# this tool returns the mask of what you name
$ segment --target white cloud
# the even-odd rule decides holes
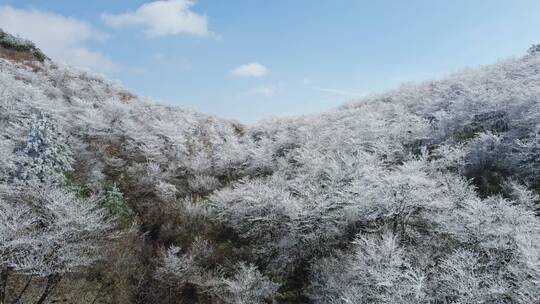
[[[49,12],[41,11],[34,9],[19,9],[9,6],[0,6],[0,28],[12,34],[18,35],[24,38],[31,40],[49,56],[57,61],[88,68],[100,72],[110,72],[116,68],[115,64],[108,58],[104,55],[96,51],[90,49],[87,44],[90,40],[98,41],[102,41],[106,39],[107,35],[94,29],[88,24],[79,20]]]
[[[146,35],[150,37],[183,34],[191,34],[201,36],[205,36],[213,34],[208,29],[207,17],[204,15],[199,15],[189,9],[195,4],[193,0],[161,0],[148,3],[140,6],[137,10],[116,15],[112,14],[103,14],[102,18],[108,25],[114,28],[131,28],[136,27],[143,28]]]
[[[274,96],[276,92],[276,88],[271,86],[262,86],[254,88],[249,92],[254,95],[258,95],[268,97]]]
[[[103,72],[111,72],[119,67],[114,63],[106,56],[98,52],[92,51],[84,47],[72,48],[74,49],[69,50],[68,62],[78,66],[86,67],[92,70]]]
[[[260,77],[265,75],[268,74],[269,70],[263,65],[255,62],[256,63],[251,63],[239,66],[231,71],[231,75],[239,77]]]

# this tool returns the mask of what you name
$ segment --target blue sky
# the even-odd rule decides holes
[[[163,103],[186,106],[204,112],[248,122],[268,117],[297,115],[322,111],[334,107],[363,95],[399,86],[402,82],[440,77],[467,67],[494,62],[500,58],[523,55],[531,44],[540,42],[540,1],[456,0],[452,1],[426,0],[393,1],[329,0],[232,0],[228,1],[210,0],[171,0],[176,6],[159,5],[164,1],[56,0],[39,1],[21,0],[0,0],[0,28],[32,39],[54,58],[76,65],[85,66],[119,81],[131,91]]]

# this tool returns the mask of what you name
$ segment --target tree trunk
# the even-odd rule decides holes
[[[0,304],[5,304],[6,298],[6,290],[8,281],[9,273],[9,268],[2,268],[0,271]]]
[[[30,276],[24,287],[16,298],[12,301],[12,304],[16,304],[19,303],[20,300],[30,285],[31,282],[33,278],[33,276]]]
[[[58,274],[52,274],[47,277],[47,280],[45,288],[37,302],[34,304],[43,304],[49,295],[51,293],[58,283],[62,277]]]

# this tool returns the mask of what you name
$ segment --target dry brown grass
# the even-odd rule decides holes
[[[46,301],[46,303],[93,304],[104,303],[99,301],[101,294],[101,283],[86,280],[84,276],[75,274],[71,274],[64,277],[50,295]],[[30,276],[24,276],[12,274],[9,279],[7,290],[7,294],[6,303],[13,303],[22,291],[19,303],[35,303],[43,291],[45,283],[45,279],[33,276],[28,287],[23,293],[24,286],[29,280]]]
[[[131,102],[132,100],[136,98],[136,96],[128,92],[120,92],[119,95],[121,102],[126,103],[126,104]]]
[[[21,51],[0,47],[0,57],[14,62],[23,64],[31,68],[35,72],[42,70],[41,63],[35,56],[32,52],[28,51]]]

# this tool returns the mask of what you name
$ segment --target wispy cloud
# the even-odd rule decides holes
[[[249,92],[253,95],[257,95],[266,97],[270,97],[275,95],[276,91],[277,91],[275,87],[271,86],[262,86],[254,88]]]
[[[49,56],[57,61],[64,62],[78,66],[85,67],[95,71],[107,73],[116,69],[116,64],[105,55],[97,51],[93,50],[88,46],[88,42],[92,41],[104,41],[109,35],[96,30],[90,25],[83,21],[73,18],[60,15],[55,13],[33,9],[20,9],[5,5],[7,6],[0,6],[0,27],[11,33],[33,41]]]
[[[142,28],[144,32],[148,37],[152,37],[183,34],[190,34],[200,36],[205,36],[214,35],[209,31],[207,16],[195,13],[191,9],[195,2],[191,0],[161,0],[144,4],[134,11],[127,12],[119,14],[103,14],[102,18],[108,25],[114,28]]]
[[[327,93],[331,94],[344,96],[351,97],[362,97],[360,96],[366,95],[365,94],[344,90],[329,88],[313,86],[308,86],[309,89],[313,90]]]
[[[269,73],[269,72],[268,68],[261,64],[256,62],[239,66],[231,71],[230,74],[237,77],[260,77],[264,76]]]

